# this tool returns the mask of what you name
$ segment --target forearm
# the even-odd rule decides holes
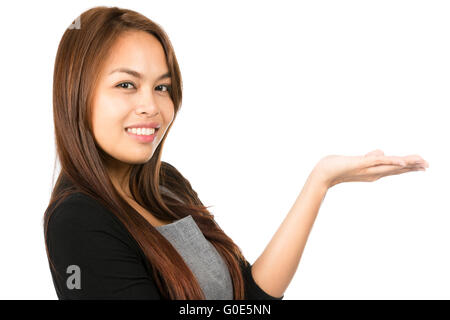
[[[299,263],[310,232],[322,202],[328,189],[326,185],[321,179],[314,169],[309,176],[301,192],[280,226],[263,252],[254,263],[252,267],[252,274],[255,281],[265,292],[275,297],[281,297],[284,293],[295,273]]]

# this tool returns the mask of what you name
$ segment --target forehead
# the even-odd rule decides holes
[[[156,37],[144,31],[126,31],[119,36],[114,43],[105,62],[103,69],[103,74],[108,74],[114,69],[123,67],[133,69],[149,75],[158,75],[168,69],[163,47]]]

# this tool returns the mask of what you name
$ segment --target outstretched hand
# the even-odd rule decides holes
[[[395,175],[407,172],[423,170],[429,166],[427,162],[418,155],[398,156],[385,156],[383,151],[379,150],[375,150],[363,156],[350,156],[330,155],[325,157],[320,160],[314,169],[316,173],[320,176],[329,188],[339,183],[355,181],[366,182],[370,182],[375,181],[384,176]]]

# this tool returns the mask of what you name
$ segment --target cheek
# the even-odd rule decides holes
[[[170,105],[166,107],[162,110],[164,122],[165,122],[166,127],[169,127],[174,118],[175,113],[173,103],[170,104]]]
[[[124,115],[120,108],[116,106],[113,99],[108,99],[105,97],[101,97],[101,99],[97,99],[92,110],[92,123],[94,136],[97,142],[100,146],[104,146],[116,143],[119,138],[123,137],[123,127],[122,120]]]

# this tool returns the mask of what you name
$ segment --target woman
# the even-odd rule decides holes
[[[67,29],[60,42],[55,62],[53,100],[56,146],[61,169],[44,216],[45,244],[55,288],[59,299],[281,299],[294,274],[316,215],[327,190],[338,183],[353,181],[373,181],[384,176],[422,169],[428,165],[420,156],[388,157],[378,150],[361,157],[328,156],[320,160],[311,173],[303,189],[286,218],[260,257],[250,266],[237,245],[219,227],[190,184],[176,168],[161,160],[162,150],[167,135],[180,108],[182,100],[182,80],[176,57],[168,37],[160,26],[136,12],[115,7],[97,7],[84,12],[77,20],[77,24]]]

